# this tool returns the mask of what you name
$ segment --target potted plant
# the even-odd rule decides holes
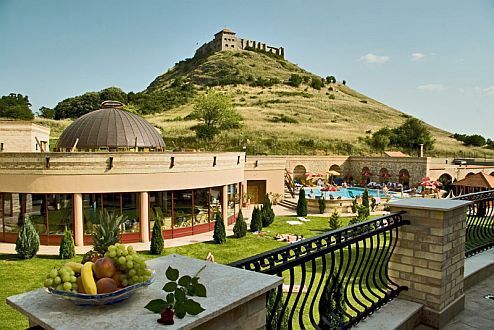
[[[164,285],[163,291],[167,292],[166,299],[156,299],[149,302],[149,303],[144,307],[152,312],[161,314],[161,318],[156,322],[166,325],[174,324],[174,314],[179,318],[183,318],[186,314],[196,315],[205,310],[200,304],[187,296],[191,296],[206,297],[206,288],[203,284],[199,283],[199,274],[206,266],[205,264],[193,277],[186,275],[179,277],[179,271],[169,266],[166,271],[165,274],[169,282]]]
[[[253,194],[248,192],[244,194],[243,195],[242,207],[249,207],[253,196]]]

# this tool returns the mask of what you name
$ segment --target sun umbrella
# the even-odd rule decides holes
[[[340,173],[334,170],[330,170],[326,172],[328,175],[335,176],[339,176],[340,174]]]

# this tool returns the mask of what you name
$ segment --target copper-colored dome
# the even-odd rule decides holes
[[[148,122],[139,116],[121,109],[122,103],[104,101],[101,109],[93,111],[82,116],[76,120],[64,130],[57,143],[56,148],[62,151],[76,146],[78,150],[110,149],[125,148],[123,149],[146,148],[152,150],[165,150],[165,144],[159,132]]]

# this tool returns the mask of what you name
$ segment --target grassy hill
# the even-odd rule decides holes
[[[327,84],[319,90],[310,87],[311,80],[317,76],[304,70],[296,65],[276,56],[250,51],[229,51],[214,54],[208,57],[188,59],[180,62],[153,81],[143,93],[151,97],[167,93],[176,81],[191,82],[196,86],[196,94],[204,93],[210,88],[229,94],[234,101],[235,107],[243,118],[242,128],[225,131],[215,141],[207,143],[195,140],[195,133],[191,129],[198,122],[187,118],[193,108],[193,99],[188,99],[181,105],[162,112],[146,115],[146,119],[161,129],[168,148],[216,150],[240,150],[246,145],[248,153],[277,154],[353,154],[368,155],[375,154],[365,142],[365,137],[385,126],[393,128],[399,126],[410,116],[364,95],[340,83]],[[494,157],[494,150],[466,147],[461,142],[449,137],[451,133],[429,125],[436,142],[435,149],[430,155],[443,156],[452,156],[460,151],[464,154],[480,157]],[[51,134],[56,137],[71,120],[57,121],[42,120],[43,124],[55,127]],[[292,87],[285,83],[293,73],[305,77],[305,82],[298,87]]]

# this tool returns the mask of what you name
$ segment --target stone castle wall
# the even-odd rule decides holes
[[[206,56],[213,53],[221,51],[232,50],[245,50],[249,48],[257,49],[273,53],[284,58],[284,47],[276,47],[268,45],[264,42],[240,38],[236,36],[235,32],[230,31],[226,30],[223,30],[215,34],[214,40],[204,44],[196,50],[195,56]]]

